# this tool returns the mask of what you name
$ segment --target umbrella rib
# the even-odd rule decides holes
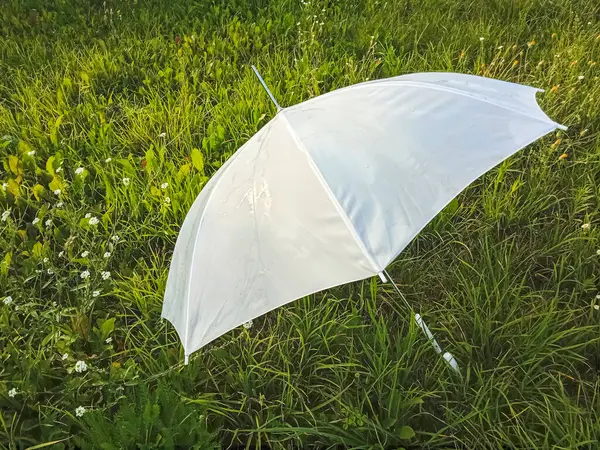
[[[281,111],[280,115],[283,119],[291,136],[298,147],[307,157],[310,167],[333,204],[349,231],[363,255],[368,261],[375,273],[374,274],[379,274],[381,271],[372,255],[367,249],[350,219],[334,194],[331,190],[322,173],[316,164],[311,155],[302,142],[285,115],[285,112]]]

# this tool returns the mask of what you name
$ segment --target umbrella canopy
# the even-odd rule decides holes
[[[239,325],[291,301],[323,289],[381,274],[427,223],[472,181],[529,143],[562,126],[551,120],[538,106],[535,95],[540,89],[486,78],[450,73],[420,73],[363,83],[340,89],[291,107],[280,109],[273,119],[239,149],[208,182],[192,206],[182,226],[173,255],[166,288],[162,316],[173,323],[182,342],[186,356]]]

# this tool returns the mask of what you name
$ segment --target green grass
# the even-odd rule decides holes
[[[215,443],[208,430],[217,431],[223,444],[280,448],[296,446],[519,448],[595,448],[600,441],[600,310],[596,310],[600,268],[600,218],[598,200],[600,189],[600,6],[595,0],[349,1],[227,0],[210,2],[139,0],[133,2],[5,0],[0,9],[0,175],[0,211],[10,211],[0,226],[0,298],[11,295],[13,303],[0,305],[0,447],[14,449],[46,443],[56,448],[105,446],[101,448],[158,448],[189,444],[190,432],[206,449]],[[299,300],[254,321],[252,330],[236,329],[195,354],[188,367],[177,366],[184,356],[173,326],[159,319],[169,263],[181,222],[206,181],[234,151],[273,116],[275,110],[248,65],[256,64],[282,105],[290,105],[331,90],[365,80],[423,71],[457,71],[523,83],[547,90],[537,98],[550,117],[570,128],[542,139],[476,181],[417,237],[389,269],[416,310],[421,312],[444,348],[454,353],[464,374],[458,378],[430,348],[392,288],[375,279],[350,284]],[[89,367],[84,373],[73,370],[80,359]],[[120,424],[114,435],[106,432],[111,423]],[[86,412],[79,418],[74,411],[82,405]]]

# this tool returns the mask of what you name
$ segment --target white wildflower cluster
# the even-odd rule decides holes
[[[82,373],[88,370],[88,367],[84,360],[78,360],[75,365],[75,371],[79,373]]]

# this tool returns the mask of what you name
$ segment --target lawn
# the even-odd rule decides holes
[[[220,445],[279,448],[349,446],[357,448],[594,448],[600,441],[600,208],[600,4],[594,0],[423,0],[366,0],[80,1],[4,0],[0,9],[0,297],[0,448],[16,449],[31,446],[59,448],[213,448]],[[361,81],[423,71],[451,71],[480,75],[542,88],[537,100],[551,119],[570,127],[539,140],[474,182],[413,241],[389,269],[415,310],[424,316],[443,348],[455,354],[463,373],[457,376],[432,350],[391,285],[374,278],[305,297],[255,320],[251,329],[239,327],[193,355],[188,366],[182,366],[183,352],[173,326],[159,318],[170,260],[180,227],[191,204],[209,178],[251,136],[274,116],[274,108],[249,67],[256,64],[283,107]]]

